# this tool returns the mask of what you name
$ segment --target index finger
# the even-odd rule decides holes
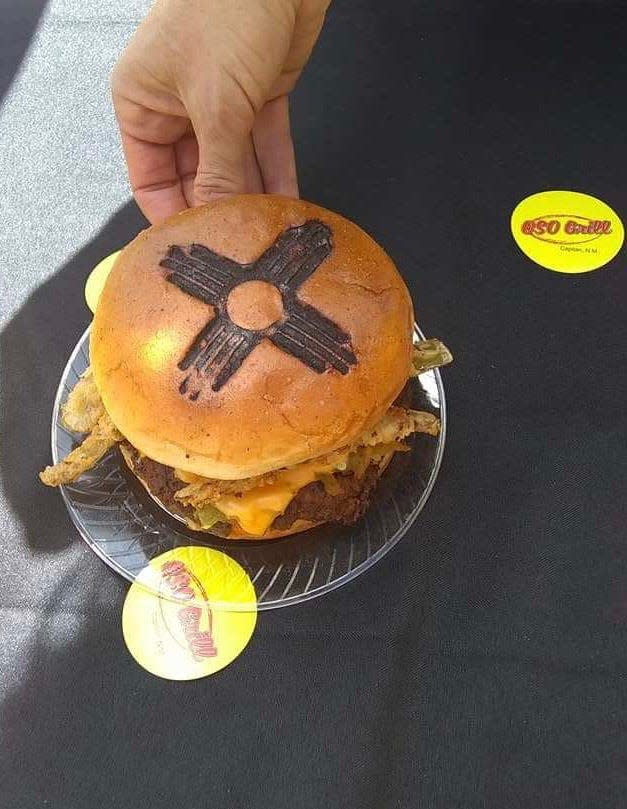
[[[154,224],[188,207],[184,193],[182,179],[177,172],[175,145],[149,142],[122,131],[121,138],[132,190],[138,206],[149,221]]]

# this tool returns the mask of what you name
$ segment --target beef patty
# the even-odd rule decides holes
[[[316,480],[302,488],[294,497],[283,514],[275,518],[271,528],[282,530],[288,528],[299,519],[319,523],[333,521],[349,525],[357,521],[366,511],[373,489],[379,477],[378,466],[372,462],[360,479],[351,472],[335,473],[334,477],[341,490],[337,495],[332,495],[327,492],[322,482]]]
[[[362,476],[358,477],[351,472],[336,472],[333,476],[339,489],[337,494],[329,494],[320,480],[310,483],[297,492],[282,515],[277,516],[272,524],[272,529],[285,530],[298,520],[302,520],[318,523],[332,521],[348,524],[356,522],[366,511],[371,495],[379,476],[379,469],[377,463],[371,463]],[[136,475],[144,482],[152,494],[164,505],[167,510],[184,518],[191,519],[194,515],[193,509],[176,500],[174,496],[175,492],[186,485],[175,476],[172,468],[161,464],[141,455],[130,443],[124,441],[122,449]]]
[[[174,474],[173,468],[158,463],[142,455],[127,441],[121,443],[120,448],[131,469],[141,480],[152,494],[162,503],[167,510],[186,519],[192,519],[194,515],[193,509],[175,499],[174,493],[187,484],[178,479]]]

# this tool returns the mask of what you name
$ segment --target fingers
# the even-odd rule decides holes
[[[206,201],[196,198],[194,189],[199,160],[199,149],[195,134],[192,132],[175,145],[177,172],[181,180],[183,193],[188,207],[193,207],[198,204],[202,204]],[[246,193],[263,193],[263,185],[252,139],[249,135],[245,148],[244,166],[245,188]]]
[[[246,179],[246,193],[264,193],[264,185],[253,142],[253,138],[249,135],[247,142],[247,151],[245,171]]]
[[[198,144],[194,133],[191,130],[175,144],[176,169],[180,180],[187,207],[194,207],[194,185],[198,164]]]
[[[112,82],[114,105],[120,126],[132,187],[139,206],[150,221],[157,222],[191,205],[201,204],[223,194],[263,192],[298,195],[295,164],[286,94],[292,89],[318,35],[329,0],[234,3],[230,0],[213,0],[209,3],[160,0],[144,20],[115,68]]]
[[[297,197],[298,191],[293,143],[291,138],[287,95],[267,103],[256,117],[243,98],[237,110],[232,107],[220,115],[219,109],[210,116],[207,104],[200,115],[196,115],[194,129],[180,117],[164,116],[154,141],[147,140],[130,133],[131,125],[121,130],[123,148],[128,166],[131,185],[138,205],[150,222],[156,223],[188,207],[205,203],[218,196],[236,193],[273,193]],[[155,118],[154,114],[146,111],[148,119]]]
[[[199,162],[199,146],[194,132],[190,131],[172,144],[151,143],[137,138],[125,132],[121,133],[123,148],[128,167],[130,182],[136,202],[148,220],[154,224],[188,207],[206,203],[217,196],[230,193],[263,193],[263,185],[251,136],[245,137],[232,167],[225,161],[219,162],[219,148],[205,140],[204,165]],[[212,156],[207,159],[207,152]]]
[[[154,224],[188,207],[203,204],[221,195],[237,193],[273,193],[298,197],[294,150],[290,132],[288,105],[287,97],[281,97],[266,104],[258,116],[252,133],[217,133],[215,126],[206,126],[200,135],[203,139],[199,145],[194,131],[187,132],[176,142],[169,144],[148,142],[122,131],[122,143],[129,171],[131,186],[138,205],[149,221]]]
[[[248,178],[251,172],[250,145],[250,132],[254,118],[254,111],[247,108],[247,102],[242,100],[237,89],[226,92],[225,88],[210,88],[206,87],[201,98],[195,98],[188,107],[198,143],[198,168],[194,185],[194,200],[196,205],[206,203],[219,196],[246,192]]]
[[[187,202],[177,169],[174,145],[147,142],[122,131],[121,135],[123,148],[128,167],[130,183],[137,203],[142,212],[151,223],[156,223],[186,208]]]
[[[116,68],[112,80],[112,94],[115,112],[119,123],[121,139],[128,170],[130,184],[137,203],[148,220],[153,223],[160,221],[187,207],[177,160],[175,146],[185,135],[190,123],[181,104],[173,98],[167,109],[159,112],[132,98],[133,94],[138,94],[136,86],[125,73],[126,69],[122,60]]]
[[[253,129],[253,141],[265,192],[294,197],[299,197],[294,148],[290,129],[288,96],[284,95],[268,102],[262,109],[257,117]]]

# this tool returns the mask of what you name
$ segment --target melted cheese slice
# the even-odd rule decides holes
[[[231,495],[224,496],[215,502],[215,506],[230,519],[235,519],[246,533],[257,536],[263,535],[273,522],[276,517],[283,513],[293,498],[300,489],[317,479],[321,475],[331,473],[337,466],[338,460],[332,462],[322,463],[314,461],[301,464],[296,468],[282,472],[278,480],[274,483],[248,490],[239,496]]]
[[[276,482],[250,489],[237,496],[233,494],[223,496],[211,503],[231,521],[236,520],[245,532],[254,536],[262,536],[272,524],[275,518],[283,513],[291,501],[300,489],[323,476],[345,468],[350,457],[353,463],[353,470],[358,477],[362,476],[371,461],[401,448],[400,444],[393,442],[364,447],[360,447],[356,450],[332,453],[324,458],[301,463],[295,467],[276,473]],[[187,483],[203,482],[203,477],[177,469],[175,473],[178,478]],[[336,493],[327,486],[327,490],[331,495]]]

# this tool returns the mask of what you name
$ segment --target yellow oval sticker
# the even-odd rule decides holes
[[[117,258],[121,251],[116,251],[99,262],[89,275],[85,285],[85,300],[92,314],[95,313],[97,304],[103,288],[110,272],[114,265]]]
[[[215,673],[229,664],[243,651],[253,634],[257,617],[257,602],[253,584],[244,569],[228,555],[206,547],[186,546],[173,549],[150,561],[130,587],[123,607],[122,620],[123,636],[130,653],[141,666],[155,675],[172,680],[192,680]]]
[[[615,211],[602,201],[589,195],[577,192],[556,190],[537,193],[526,198],[517,205],[511,216],[511,229],[515,241],[525,255],[544,268],[564,273],[582,273],[601,268],[617,255],[624,242],[624,226]]]

